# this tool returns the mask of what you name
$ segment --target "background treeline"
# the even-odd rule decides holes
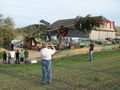
[[[0,16],[0,45],[5,45],[11,42],[11,40],[15,38],[17,33],[17,31],[15,31],[14,27],[14,23],[11,17],[6,17],[5,19],[1,13]]]
[[[22,40],[24,38],[28,37],[29,38],[34,36],[35,34],[37,38],[38,37],[42,37],[44,35],[40,34],[40,35],[37,33],[43,32],[41,33],[46,32],[47,29],[49,29],[48,26],[47,26],[43,24],[36,24],[30,25],[20,28],[14,28],[14,22],[12,18],[10,17],[4,17],[1,13],[0,15],[0,47],[2,45],[3,46],[8,45],[6,44],[11,43],[11,40],[16,39],[21,39]]]
[[[32,24],[34,25],[30,25],[22,28],[18,28],[17,31],[22,35],[27,37],[31,37],[41,32],[43,32],[47,30],[48,28],[46,25],[42,24]]]
[[[0,14],[0,45],[6,45],[11,42],[11,40],[15,39],[19,39],[21,40],[27,37],[27,38],[36,37],[40,37],[41,39],[45,39],[46,36],[51,36],[48,34],[50,33],[46,31],[50,29],[49,27],[50,26],[44,23],[42,24],[36,24],[30,25],[20,28],[15,29],[14,27],[14,23],[12,18],[10,17],[6,17],[6,18],[2,16],[4,15]],[[93,17],[90,15],[88,15],[84,17],[78,16],[74,19],[76,20],[74,25],[72,26],[76,28],[76,30],[82,31],[84,32],[88,32],[88,31],[90,32],[93,28],[97,27],[101,27],[102,24],[103,26],[105,18],[101,16],[97,17]],[[18,38],[21,36],[23,38]],[[65,31],[64,29],[63,31]]]

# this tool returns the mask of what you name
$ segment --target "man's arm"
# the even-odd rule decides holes
[[[53,50],[56,50],[53,44],[51,42],[50,44]]]

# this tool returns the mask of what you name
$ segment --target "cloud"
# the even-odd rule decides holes
[[[117,21],[120,25],[120,21],[119,23],[117,19],[120,15],[120,7],[119,5],[120,1],[118,0],[58,0],[60,1],[52,0],[6,0],[8,1],[3,0],[5,1],[0,1],[0,13],[4,14],[4,15],[13,17],[17,27],[19,27],[31,24],[38,23],[39,23],[39,20],[42,19],[49,20],[47,21],[54,22],[56,20],[64,18],[73,18],[77,16],[78,15],[84,16],[88,14],[92,14],[93,16],[104,15],[113,18],[111,17],[115,17],[113,19],[117,20]]]

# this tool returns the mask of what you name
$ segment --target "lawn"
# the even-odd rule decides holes
[[[94,59],[92,63],[89,62],[88,57],[89,56],[78,56],[70,58],[66,58],[57,60],[54,60],[52,64],[53,76],[53,83],[49,84],[43,85],[40,83],[41,77],[41,67],[39,63],[37,64],[30,64],[12,65],[0,65],[0,90],[120,90],[120,50],[115,50],[111,51],[108,51],[95,53],[94,55]]]

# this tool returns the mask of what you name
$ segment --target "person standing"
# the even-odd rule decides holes
[[[26,49],[24,53],[25,59],[24,63],[25,61],[25,63],[29,63],[28,59],[29,53]]]
[[[3,63],[5,63],[6,65],[7,55],[5,50],[3,53]]]
[[[10,64],[14,64],[15,53],[16,52],[12,51],[10,53],[11,60],[10,58]]]
[[[46,80],[46,75],[48,78],[48,83],[51,83],[52,81],[52,77],[51,66],[51,62],[52,56],[56,51],[56,50],[53,44],[51,42],[50,44],[52,48],[53,49],[49,49],[48,47],[48,43],[43,43],[43,49],[42,47],[40,54],[41,52],[41,59],[42,73],[42,83],[45,84]]]
[[[8,60],[8,64],[10,64],[11,56],[9,51],[7,54]]]
[[[90,41],[90,45],[88,46],[90,46],[89,51],[90,62],[92,62],[94,50],[94,45],[92,41]]]
[[[17,50],[15,54],[16,56],[16,62],[15,60],[16,64],[20,64],[19,57],[19,50]]]
[[[24,60],[24,53],[22,49],[19,55],[20,55],[20,61],[23,62]]]
[[[11,51],[15,50],[14,49],[14,45],[15,44],[11,43]]]

